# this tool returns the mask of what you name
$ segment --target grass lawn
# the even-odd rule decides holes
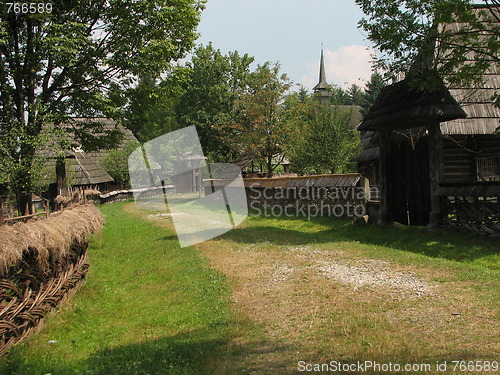
[[[397,225],[384,228],[351,224],[348,220],[319,218],[309,222],[301,219],[250,217],[237,229],[194,247],[179,249],[169,216],[140,212],[131,202],[102,206],[107,222],[102,235],[94,239],[89,249],[90,269],[87,282],[63,309],[48,319],[43,330],[0,360],[0,374],[234,374],[238,373],[277,374],[297,373],[299,361],[310,363],[373,361],[380,363],[448,363],[447,371],[439,373],[460,374],[449,362],[456,360],[498,360],[500,261],[498,240]]]
[[[48,319],[42,331],[27,342],[14,349],[7,357],[0,360],[0,374],[50,374],[187,374],[210,373],[210,359],[226,346],[231,318],[227,303],[229,292],[222,275],[206,267],[206,261],[195,248],[180,249],[175,236],[132,213],[124,211],[125,203],[101,206],[107,221],[101,236],[93,240],[89,249],[89,260],[91,266],[86,283],[69,303],[64,306],[61,311]]]

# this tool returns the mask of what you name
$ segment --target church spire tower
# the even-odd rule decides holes
[[[329,104],[330,94],[329,89],[328,91],[329,86],[327,83],[326,78],[324,62],[324,56],[323,47],[322,45],[321,52],[320,67],[319,80],[318,84],[313,88],[314,93],[316,93],[319,99],[321,104],[325,106]]]

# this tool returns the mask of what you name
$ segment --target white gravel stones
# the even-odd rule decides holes
[[[345,261],[318,261],[316,267],[327,278],[335,280],[343,284],[351,286],[355,288],[368,287],[387,287],[408,293],[414,296],[421,296],[429,293],[434,286],[416,277],[412,272],[391,270],[390,263],[378,260],[360,260],[347,262]]]

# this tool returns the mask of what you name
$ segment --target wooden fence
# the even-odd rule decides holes
[[[6,210],[6,197],[0,197],[0,225],[21,221],[26,221],[34,217],[43,216],[48,217],[51,212],[63,210],[64,208],[73,204],[84,204],[88,201],[99,201],[99,191],[95,189],[66,188],[64,196],[60,195],[56,197],[55,201],[50,202],[44,198],[40,198],[42,203],[43,210],[37,212],[37,205],[33,202],[31,209],[31,215],[27,204],[24,210],[24,214],[19,216],[12,215],[12,209]],[[11,211],[11,215],[6,215],[6,211]]]
[[[445,217],[444,223],[447,228],[460,231],[473,232],[485,235],[500,236],[500,182],[496,181],[486,181],[488,182],[454,183],[444,183],[439,185],[439,193],[442,197]]]
[[[243,178],[249,208],[259,211],[263,208],[272,210],[273,215],[285,212],[290,215],[293,213],[299,216],[305,212],[308,217],[312,213],[323,216],[362,216],[366,214],[366,204],[370,197],[370,188],[367,180],[357,173],[349,174],[333,174],[302,176],[294,176],[270,178]],[[206,195],[225,188],[229,186],[233,180],[221,179],[208,179],[203,181]]]
[[[43,215],[47,218],[50,213],[48,202],[49,201],[45,201],[44,211],[39,212],[35,212],[35,205],[32,205],[32,210],[33,214],[28,214],[29,210],[27,205],[26,207],[24,215],[11,217],[5,217],[4,209],[5,203],[5,198],[0,197],[0,225],[12,222],[28,220],[29,219],[38,216]]]

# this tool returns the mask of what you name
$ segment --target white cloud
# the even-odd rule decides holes
[[[324,50],[325,69],[326,79],[328,83],[335,84],[344,88],[354,83],[362,87],[369,81],[371,74],[371,62],[375,52],[362,45],[351,45],[343,47],[336,51]],[[302,77],[301,82],[307,89],[312,89],[318,83],[319,73],[319,59],[315,62],[308,62],[306,66],[308,73]]]

